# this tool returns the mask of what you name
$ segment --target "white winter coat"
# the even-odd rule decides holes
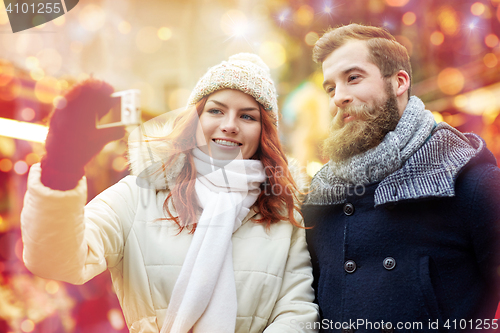
[[[169,192],[165,190],[146,189],[136,185],[136,176],[128,176],[103,192],[85,206],[87,191],[85,177],[81,180],[75,189],[64,191],[51,190],[40,182],[40,164],[31,167],[21,220],[22,236],[24,247],[23,259],[28,269],[35,274],[44,278],[60,280],[75,284],[82,284],[109,268],[115,290],[123,310],[130,332],[158,332],[162,326],[171,294],[193,236],[185,230],[178,234],[179,229],[174,222],[156,220],[165,216],[163,204]],[[309,254],[306,247],[304,231],[284,221],[272,225],[269,231],[251,220],[260,216],[254,206],[233,236],[233,258],[238,301],[236,333],[273,332],[314,332],[307,329],[318,317],[317,307],[313,303],[312,274]]]

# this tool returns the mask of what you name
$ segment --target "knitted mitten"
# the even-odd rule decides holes
[[[65,96],[66,106],[54,110],[50,119],[49,130],[46,141],[46,153],[41,162],[41,181],[45,186],[58,190],[68,190],[75,187],[84,174],[84,166],[109,142],[121,138],[124,134],[124,128],[118,128],[96,129],[96,118],[102,118],[119,100],[110,96],[114,90],[112,86],[104,82],[93,79],[89,79],[73,87]]]

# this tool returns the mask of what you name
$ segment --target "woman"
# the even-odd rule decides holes
[[[133,176],[128,176],[102,193],[84,207],[87,191],[82,167],[107,143],[124,133],[115,129],[95,130],[93,109],[99,118],[110,108],[112,87],[93,80],[72,90],[66,97],[67,105],[54,111],[46,144],[47,153],[41,164],[31,168],[22,219],[25,264],[36,275],[81,285],[106,269],[110,270],[115,289],[131,332],[287,332],[308,331],[317,317],[317,307],[313,304],[312,275],[300,217],[296,209],[296,185],[291,177],[278,139],[276,93],[267,66],[254,54],[239,54],[212,68],[201,78],[190,97],[188,110],[175,119],[172,131],[166,135],[161,127],[158,134],[150,133],[129,149]]]

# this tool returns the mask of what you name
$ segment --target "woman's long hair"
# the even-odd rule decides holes
[[[261,215],[260,219],[255,219],[254,222],[264,224],[267,230],[272,223],[276,223],[282,220],[288,221],[298,227],[302,226],[294,217],[295,210],[300,214],[299,206],[297,207],[299,190],[288,168],[288,162],[281,146],[278,135],[277,127],[271,115],[259,104],[261,116],[261,132],[259,148],[253,158],[260,160],[263,164],[267,179],[261,186],[261,191],[255,203]],[[197,222],[202,210],[197,203],[195,189],[196,171],[190,149],[196,146],[196,130],[199,118],[205,106],[208,96],[206,96],[197,103],[195,107],[187,110],[175,119],[172,132],[160,140],[168,140],[171,144],[168,154],[170,156],[162,166],[162,171],[166,170],[177,162],[181,153],[186,154],[186,160],[183,168],[175,180],[175,184],[165,200],[163,207],[167,215],[166,220],[173,220],[179,227],[181,232],[185,227],[190,228],[190,232],[194,232]],[[172,203],[178,215],[174,216],[170,209]]]

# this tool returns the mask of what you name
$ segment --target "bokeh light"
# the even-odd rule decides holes
[[[463,75],[459,69],[449,67],[442,70],[439,74],[437,79],[437,83],[440,90],[444,93],[450,95],[454,95],[460,92],[463,88],[465,80]]]
[[[31,108],[28,107],[21,110],[21,118],[25,121],[30,121],[34,119],[36,115],[34,110]]]
[[[432,44],[437,46],[442,44],[444,41],[444,35],[442,32],[438,31],[434,31],[431,35],[430,37],[430,41]]]
[[[81,8],[78,14],[78,18],[80,23],[82,27],[88,31],[92,32],[97,31],[103,27],[105,23],[106,19],[106,14],[104,10],[99,6],[95,4],[90,3]]]
[[[441,30],[444,34],[452,36],[456,34],[458,30],[459,26],[459,20],[456,11],[452,7],[448,6],[443,6],[440,11],[438,18],[439,23]]]
[[[46,286],[45,284],[45,289],[47,293],[52,294],[56,294],[59,290],[59,283],[51,280],[52,281],[47,281]]]
[[[313,8],[307,5],[302,5],[294,14],[294,18],[295,22],[299,24],[299,25],[306,26],[310,25],[313,20],[314,16],[314,12]]]
[[[474,2],[476,3],[472,4],[470,10],[473,15],[478,16],[482,15],[485,11],[485,5],[479,2]]]
[[[42,79],[45,75],[45,71],[43,69],[39,68],[35,68],[30,71],[30,75],[33,80],[38,81]]]
[[[18,161],[14,164],[13,168],[15,173],[19,175],[21,175],[25,174],[28,170],[28,166],[26,162],[24,161]]]
[[[158,30],[157,34],[160,39],[165,41],[170,39],[172,36],[172,31],[170,28],[166,27],[162,27]]]
[[[27,56],[25,63],[26,67],[28,70],[32,70],[38,67],[39,63],[39,59],[33,56],[29,56],[28,58]]]
[[[497,56],[495,54],[491,53],[487,53],[483,58],[484,65],[490,68],[493,68],[497,66],[498,62]]]
[[[492,33],[492,34],[487,35],[485,38],[485,43],[488,47],[492,48],[498,45],[499,41],[499,39],[496,35]]]
[[[119,157],[114,158],[112,164],[112,168],[117,172],[121,172],[127,169],[128,163],[127,165],[127,160],[126,158],[122,156],[117,156]]]
[[[442,114],[438,112],[433,111],[432,113],[436,122],[438,123],[443,122],[444,119],[443,118]]]
[[[40,162],[40,156],[37,154],[32,152],[27,155],[26,154],[25,160],[27,164],[31,166],[32,165],[36,163]]]
[[[4,158],[0,160],[0,171],[4,172],[8,172],[12,170],[13,165],[10,159],[6,158]]]
[[[58,17],[52,21],[56,26],[61,26],[65,24],[65,16],[63,15]]]
[[[27,320],[22,321],[20,327],[22,331],[23,332],[27,333],[31,332],[35,329],[35,325],[33,321],[29,319],[25,319]]]
[[[265,63],[272,69],[276,68],[282,65],[286,62],[287,57],[286,56],[286,51],[284,47],[280,44],[276,42],[269,41],[262,43],[259,50],[259,54]]]
[[[454,97],[453,102],[454,106],[460,109],[464,108],[467,106],[468,100],[466,96],[462,94],[461,94]]]
[[[60,92],[58,81],[56,78],[50,76],[46,76],[36,82],[35,87],[35,95],[38,100],[43,103],[52,104],[54,99]]]
[[[122,312],[118,309],[110,309],[107,314],[107,317],[109,322],[114,329],[118,331],[122,330],[125,327],[125,323],[123,319]]]
[[[415,13],[411,12],[407,12],[403,15],[402,20],[402,21],[404,24],[409,26],[415,23],[416,21],[416,17]]]
[[[58,109],[62,109],[63,108],[67,105],[67,101],[66,98],[60,95],[59,95],[55,97],[52,102],[54,107]]]
[[[36,54],[39,61],[39,67],[43,69],[47,74],[52,75],[56,75],[61,68],[62,64],[62,57],[58,51],[52,48],[46,48]]]
[[[304,39],[307,45],[312,46],[314,45],[319,38],[319,36],[316,32],[312,31],[308,33],[307,33]]]
[[[307,164],[306,169],[307,174],[311,177],[315,177],[314,176],[323,166],[323,164],[317,161],[312,161]]]
[[[147,26],[140,29],[137,34],[135,41],[138,48],[141,52],[148,53],[154,53],[160,49],[162,45],[161,41],[157,35],[157,29],[151,26]]]
[[[233,9],[224,13],[221,18],[220,22],[220,26],[222,30],[226,35],[231,36],[242,36],[248,32],[248,21],[246,15],[242,11]]]
[[[406,5],[409,1],[410,0],[385,0],[386,4],[392,7],[402,7]]]
[[[129,22],[125,21],[121,21],[118,26],[118,29],[120,33],[124,34],[128,34],[131,30],[131,26]]]
[[[16,77],[12,77],[9,81],[7,81],[5,85],[2,85],[3,78],[0,75],[0,100],[9,101],[11,101],[18,97],[21,93],[22,89],[22,84],[20,80]]]

